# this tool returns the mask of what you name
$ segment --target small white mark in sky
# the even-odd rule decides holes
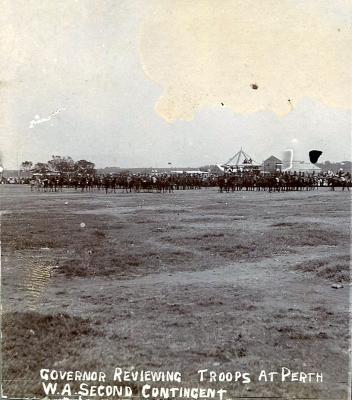
[[[46,122],[50,121],[53,118],[60,113],[60,112],[66,110],[63,108],[58,108],[58,109],[47,117],[45,118],[40,118],[39,114],[35,115],[34,119],[30,121],[29,128],[30,129],[31,129],[36,125]]]

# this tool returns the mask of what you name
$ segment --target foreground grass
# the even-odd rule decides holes
[[[315,370],[324,364],[324,370],[329,371],[330,386],[292,386],[267,385],[235,388],[237,396],[267,396],[326,397],[332,383],[342,381],[347,370],[348,316],[339,303],[345,289],[334,291],[323,280],[346,281],[347,259],[334,257],[324,260],[283,265],[270,259],[285,254],[290,261],[305,252],[313,257],[317,247],[336,253],[348,245],[348,233],[332,220],[339,218],[335,209],[344,207],[331,199],[308,206],[300,199],[293,205],[291,217],[284,197],[280,197],[280,204],[254,194],[252,204],[239,200],[225,207],[221,196],[193,198],[194,193],[185,193],[183,197],[168,196],[168,201],[176,198],[177,206],[174,210],[161,196],[137,197],[149,201],[148,207],[124,214],[116,207],[110,215],[105,214],[96,196],[89,199],[90,214],[76,214],[81,208],[81,196],[65,211],[56,205],[54,196],[63,204],[61,194],[40,198],[43,203],[49,198],[52,206],[40,212],[18,210],[3,216],[3,252],[10,261],[4,261],[5,271],[3,278],[10,296],[18,292],[17,280],[23,271],[30,268],[29,258],[38,259],[38,252],[44,253],[43,262],[57,267],[43,289],[46,295],[36,303],[44,310],[50,302],[51,315],[45,315],[33,312],[8,312],[4,317],[3,338],[6,383],[9,394],[20,396],[43,393],[39,383],[38,369],[52,367],[69,370],[108,370],[117,365],[139,369],[180,369],[192,380],[197,369],[207,367],[219,370],[244,370],[257,371],[261,368],[279,369],[283,364],[299,370],[305,361],[307,370]],[[145,285],[134,277],[163,271],[167,277],[177,271],[207,272],[225,265],[233,266],[233,281],[212,282],[210,274],[199,283],[185,281],[162,283]],[[238,261],[250,261],[249,279],[237,275]],[[344,398],[344,388],[333,386],[334,398]],[[9,305],[19,310],[20,295]],[[322,279],[306,279],[312,272]],[[20,265],[14,261],[18,255],[22,256]],[[288,274],[296,265],[300,265],[294,274]],[[308,220],[314,212],[317,217],[313,222]],[[335,297],[329,297],[329,289]]]
[[[66,314],[50,315],[42,315],[35,312],[17,313],[7,313],[2,316],[2,356],[5,361],[2,372],[3,388],[5,395],[27,396],[44,394],[40,383],[39,372],[40,368],[52,368],[61,363],[62,367],[71,369],[76,360],[80,357],[82,349],[89,346],[89,342],[100,334],[96,326],[86,319],[70,316]]]

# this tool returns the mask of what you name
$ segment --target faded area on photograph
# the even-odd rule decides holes
[[[89,0],[81,1],[1,0],[0,110],[1,298],[1,389],[3,398],[72,399],[209,399],[264,398],[348,400],[350,393],[350,341],[351,115],[351,2],[346,0],[224,0]]]

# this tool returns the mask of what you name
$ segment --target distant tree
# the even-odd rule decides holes
[[[76,162],[75,161],[74,168],[75,172],[85,174],[91,174],[89,175],[95,174],[95,164],[86,160],[80,160]]]
[[[94,163],[86,160],[80,160],[76,162],[69,156],[65,157],[53,155],[51,160],[46,163],[36,163],[33,169],[32,168],[33,172],[42,173],[48,172],[71,173],[91,174],[90,175],[97,173],[96,172]]]
[[[55,156],[53,155],[51,160],[48,161],[48,166],[50,170],[50,171],[64,173],[73,172],[74,170],[74,165],[75,165],[74,161],[71,157],[67,157]]]
[[[34,164],[30,161],[23,161],[21,164],[21,170],[26,171],[30,171],[33,165]]]
[[[39,162],[35,164],[32,170],[33,170],[34,173],[44,173],[48,172],[49,169],[47,164]]]

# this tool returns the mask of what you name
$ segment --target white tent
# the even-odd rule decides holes
[[[285,169],[288,171],[293,172],[297,172],[314,173],[312,172],[319,173],[321,170],[321,168],[309,162],[299,161],[292,161],[292,167],[289,169]]]
[[[262,165],[254,161],[252,157],[241,148],[240,150],[223,165],[221,166],[227,169],[257,169]]]

